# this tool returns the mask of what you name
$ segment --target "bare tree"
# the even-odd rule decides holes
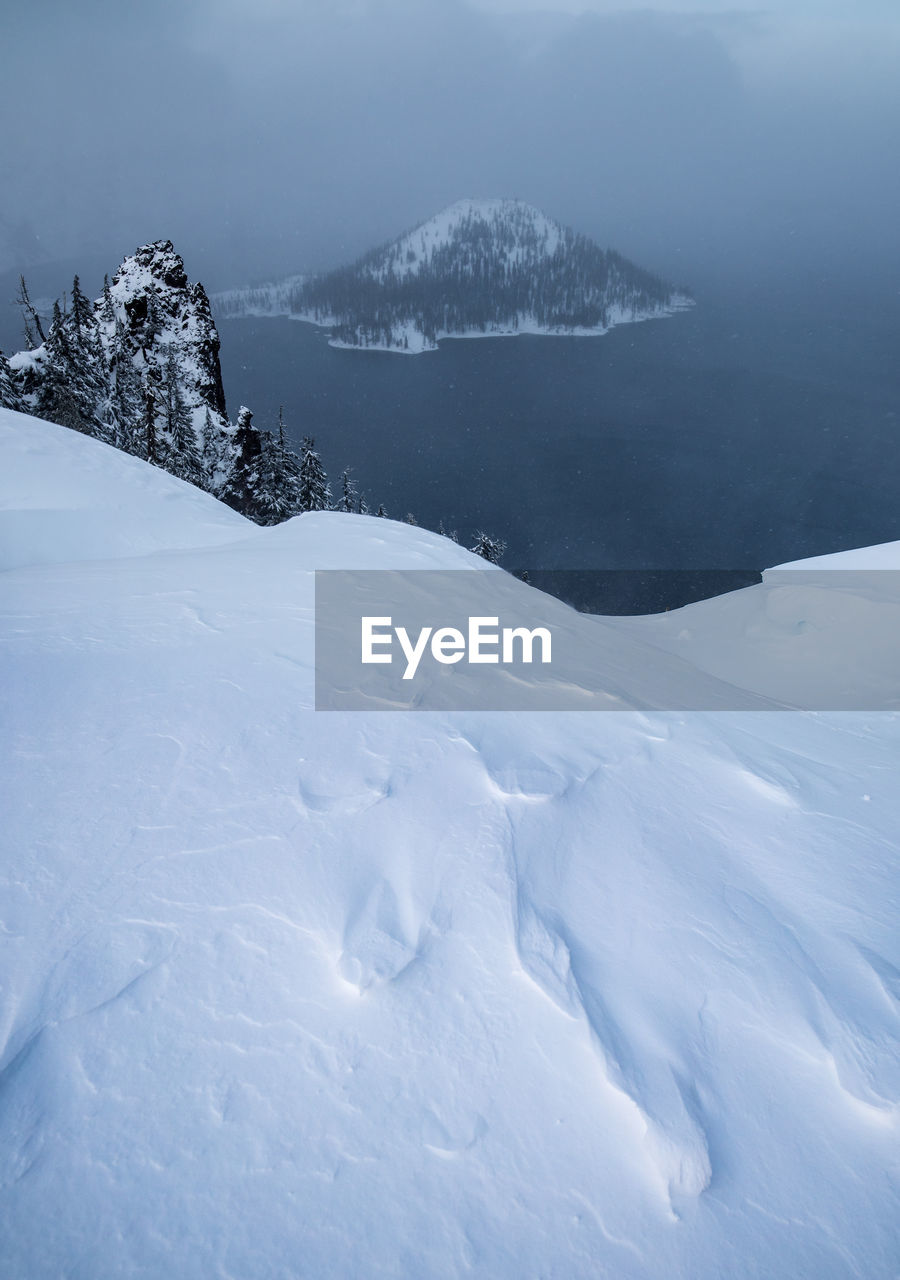
[[[22,310],[26,343],[29,349],[34,349],[36,344],[35,333],[42,343],[46,342],[46,338],[39,315],[30,298],[24,276],[20,274],[19,281],[19,289],[15,300]]]

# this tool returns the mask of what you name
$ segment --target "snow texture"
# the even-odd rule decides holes
[[[2,410],[0,500],[16,535],[2,583],[4,852],[0,866],[0,1274],[11,1277],[348,1277],[672,1280],[894,1276],[897,1272],[900,958],[896,928],[899,722],[896,714],[318,714],[311,711],[313,568],[486,568],[446,538],[386,520],[322,512],[259,530],[184,484],[79,434]],[[753,648],[769,594],[751,587],[724,642]],[[623,646],[639,624],[647,636],[693,628],[696,605],[660,619],[620,620]],[[877,558],[900,568],[898,543]]]

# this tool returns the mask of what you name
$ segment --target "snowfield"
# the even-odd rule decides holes
[[[354,1277],[664,1280],[884,1278],[897,1276],[900,1156],[897,712],[321,713],[313,712],[313,569],[485,567],[447,539],[392,521],[322,512],[262,530],[179,480],[66,429],[0,410],[3,688],[3,851],[0,869],[0,1275],[14,1279]],[[773,696],[770,660],[753,663],[759,646],[773,646],[814,686],[848,642],[843,609],[894,618],[897,574],[886,573],[882,597],[848,587],[837,610],[776,583],[732,594],[720,646],[702,625],[709,602],[654,619],[596,620],[564,611],[571,626],[626,650],[637,635],[711,673]],[[872,554],[878,568],[900,569],[900,543]],[[890,689],[897,656],[875,674]],[[497,573],[507,590],[531,589]]]

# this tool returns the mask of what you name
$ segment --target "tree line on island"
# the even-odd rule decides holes
[[[54,303],[49,320],[41,317],[22,278],[17,300],[22,308],[27,349],[7,359],[0,351],[0,406],[36,416],[89,435],[146,461],[206,491],[260,525],[273,525],[303,513],[333,510],[387,518],[383,503],[372,512],[347,467],[335,497],[313,436],[305,435],[296,450],[290,443],[281,410],[274,430],[258,429],[248,408],[242,406],[233,425],[227,418],[219,359],[219,340],[203,285],[189,285],[181,259],[167,240],[144,246],[124,262],[111,282],[106,278],[101,296],[91,303],[75,276],[70,296]],[[506,544],[480,530],[470,550],[498,564]]]
[[[430,348],[444,335],[498,332],[516,333],[522,324],[546,332],[603,331],[622,320],[643,318],[688,303],[685,294],[611,250],[604,250],[586,236],[547,219],[537,210],[516,200],[465,204],[454,217],[453,209],[383,248],[370,251],[349,265],[261,290],[238,291],[217,299],[217,310],[224,317],[255,309],[270,310],[275,300],[278,308],[331,329],[332,340],[343,345],[408,349],[410,333],[419,335]]]

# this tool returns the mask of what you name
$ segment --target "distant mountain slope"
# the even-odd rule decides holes
[[[526,203],[510,200],[462,200],[387,246],[368,253],[353,264],[322,275],[296,278],[281,284],[218,295],[215,306],[220,317],[253,314],[284,314],[331,328],[333,344],[417,353],[434,348],[441,338],[508,335],[518,333],[597,335],[619,324],[665,316],[691,305],[690,298],[612,251],[603,250],[586,237],[558,223]]]

